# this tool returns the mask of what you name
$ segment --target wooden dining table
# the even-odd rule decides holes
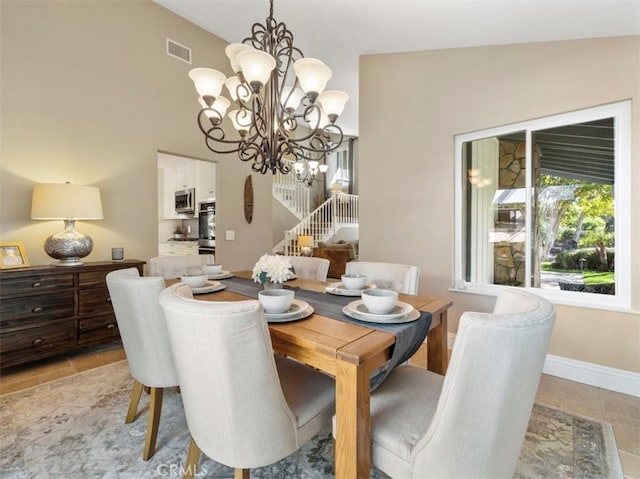
[[[354,324],[314,313],[307,318],[290,322],[270,323],[269,327],[274,351],[305,363],[334,377],[336,381],[336,439],[334,452],[335,468],[335,477],[339,479],[369,478],[371,463],[370,402],[370,375],[390,359],[395,340],[394,334],[377,330],[364,324]],[[447,369],[447,311],[453,304],[449,300],[425,296],[399,294],[399,300],[411,304],[414,308],[432,313],[432,321],[428,336],[427,368],[442,375]],[[247,296],[225,290],[213,293],[196,295],[197,299],[215,301],[231,301],[246,300]],[[326,282],[304,279],[287,280],[287,286],[321,292],[333,281]],[[251,271],[233,272],[238,277],[251,278]]]

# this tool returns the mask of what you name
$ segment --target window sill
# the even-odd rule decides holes
[[[592,293],[565,291],[552,289],[530,288],[517,288],[529,291],[542,297],[557,305],[562,305],[608,311],[632,312],[630,303],[618,295],[608,295]],[[507,288],[507,286],[492,285],[484,285],[465,283],[460,281],[458,285],[449,288],[449,291],[455,293],[472,294],[484,296],[497,296],[502,289]]]

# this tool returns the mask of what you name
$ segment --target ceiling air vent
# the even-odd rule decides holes
[[[190,48],[180,44],[168,38],[166,40],[166,53],[170,56],[190,64],[192,63],[191,58],[192,53]]]

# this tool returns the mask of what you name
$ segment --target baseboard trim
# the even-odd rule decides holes
[[[600,365],[548,354],[543,369],[543,373],[550,375],[609,390],[618,392],[636,397],[640,397],[640,373],[636,373]],[[449,349],[452,348],[455,338],[455,333],[448,333],[447,341]]]
[[[640,397],[640,374],[595,364],[547,354],[545,362],[543,372],[550,375],[618,392],[637,397]]]

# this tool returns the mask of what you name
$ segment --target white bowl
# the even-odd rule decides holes
[[[266,313],[285,313],[290,307],[294,298],[294,291],[286,289],[269,289],[258,292],[258,298]]]
[[[180,278],[182,283],[188,284],[192,288],[199,288],[203,287],[207,284],[208,276],[202,273],[189,273],[181,276]]]
[[[398,294],[396,291],[384,289],[363,290],[361,298],[367,310],[373,314],[387,314],[392,311],[398,300]]]
[[[220,264],[210,264],[206,265],[203,265],[202,268],[203,272],[209,275],[213,275],[220,274],[222,270],[222,265]]]
[[[341,277],[342,283],[346,289],[351,290],[361,290],[365,287],[367,279],[367,275],[357,274],[343,274]]]

